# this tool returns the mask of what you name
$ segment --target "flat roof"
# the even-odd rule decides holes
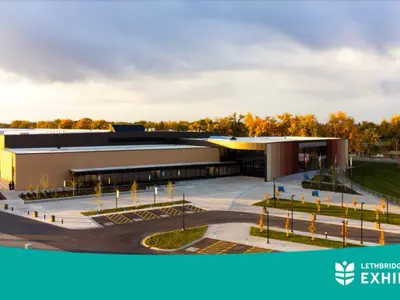
[[[62,134],[83,133],[95,133],[110,132],[110,130],[101,130],[79,129],[46,129],[38,128],[30,129],[8,128],[0,128],[0,135],[26,135],[47,134]]]
[[[213,165],[234,164],[237,162],[226,161],[228,162],[203,162],[183,163],[163,164],[141,165],[126,166],[112,167],[92,168],[74,169],[70,169],[71,172],[75,173],[94,172],[115,171],[141,169],[149,168],[150,169],[160,168],[175,167],[196,166]]]
[[[4,150],[17,154],[34,154],[57,153],[61,153],[84,152],[96,152],[119,151],[130,151],[153,150],[162,150],[185,149],[194,149],[209,148],[204,146],[183,145],[167,144],[151,144],[149,145],[134,145],[112,146],[103,146],[81,147],[62,147],[58,149],[54,147],[50,148],[5,148]]]
[[[273,136],[251,137],[233,137],[236,138],[232,140],[233,136],[212,136],[208,138],[184,138],[187,140],[192,140],[207,141],[211,142],[216,141],[223,141],[231,143],[238,143],[242,142],[253,143],[262,143],[266,144],[271,143],[297,141],[302,142],[302,141],[306,142],[315,141],[336,140],[341,138],[327,137],[308,137],[286,136]]]
[[[273,136],[251,137],[236,137],[235,136],[236,140],[229,140],[229,137],[218,137],[214,136],[207,139],[204,139],[212,142],[214,140],[218,141],[219,140],[224,140],[224,141],[228,140],[233,143],[237,142],[258,143],[275,143],[279,142],[296,141],[300,141],[298,142],[305,141],[303,142],[315,141],[334,140],[340,138],[322,137],[308,137],[286,136]]]

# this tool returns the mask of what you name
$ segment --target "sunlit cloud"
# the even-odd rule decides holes
[[[359,120],[366,119],[378,121],[398,111],[400,56],[400,38],[393,27],[400,23],[393,11],[400,12],[399,5],[395,2],[381,4],[325,3],[306,2],[301,6],[295,3],[249,3],[187,4],[179,2],[144,4],[73,3],[41,3],[0,4],[0,99],[3,109],[0,113],[0,120],[27,119],[79,118],[85,116],[110,120],[142,120],[193,119],[226,115],[236,111],[240,113],[251,112],[257,115],[273,115],[287,111],[300,114],[315,113],[322,121],[330,112],[342,109]],[[378,28],[370,23],[385,12],[386,16]],[[290,17],[292,9],[296,9],[296,17]]]

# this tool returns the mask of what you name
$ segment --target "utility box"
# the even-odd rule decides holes
[[[3,208],[4,206],[4,210],[8,210],[8,204],[4,204]]]
[[[50,221],[54,223],[55,221],[55,216],[53,215],[50,216]]]
[[[36,218],[38,217],[38,212],[37,211],[33,211],[33,215],[35,219]]]

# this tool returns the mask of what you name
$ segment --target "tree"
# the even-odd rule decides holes
[[[325,201],[326,199],[326,203],[328,209],[330,205],[330,200],[329,193],[327,193],[326,197]]]
[[[289,234],[289,213],[288,213],[285,219],[285,223],[286,235],[288,238]]]
[[[36,198],[39,199],[40,199],[40,195],[41,193],[39,185],[37,185],[36,188]]]
[[[379,206],[377,205],[375,209],[376,222],[379,222]]]
[[[259,231],[262,232],[263,232],[263,215],[261,212],[259,220]]]
[[[309,230],[312,236],[312,241],[314,241],[315,225],[315,214],[312,214],[310,223]]]
[[[386,203],[385,199],[382,198],[381,201],[382,214],[385,214]]]
[[[341,234],[343,237],[344,241],[344,245],[347,245],[348,228],[348,221],[346,220],[347,221],[343,221],[342,230],[341,229]]]
[[[77,182],[75,178],[72,180],[71,179],[71,184],[73,195],[74,197],[75,195],[75,191],[77,184]]]
[[[28,190],[30,194],[31,193],[33,192],[33,188],[31,180],[28,186]]]
[[[277,135],[282,136],[286,136],[290,135],[290,132],[289,127],[290,129],[292,122],[293,124],[293,118],[292,114],[288,113],[284,113],[280,115],[277,115],[277,121],[278,119],[277,126]]]
[[[61,120],[60,124],[60,128],[63,129],[73,129],[74,127],[75,122],[73,120],[69,119],[65,119]]]
[[[94,195],[95,199],[99,206],[99,207],[103,204],[101,203],[102,195],[102,186],[100,181],[99,180],[95,187],[94,191]]]
[[[40,180],[40,184],[42,188],[42,189],[47,190],[49,187],[49,179],[47,174],[46,174],[42,176]]]
[[[267,205],[269,205],[269,201],[270,197],[269,193],[266,193],[265,196],[265,200],[267,203]]]
[[[136,180],[132,183],[131,188],[131,197],[134,203],[134,206],[137,206],[137,194],[138,186],[136,182]]]
[[[317,211],[320,212],[320,206],[321,202],[319,198],[316,200]]]
[[[82,118],[74,124],[74,128],[77,129],[91,129],[92,124],[92,120],[89,118]]]
[[[385,243],[384,233],[384,229],[382,228],[381,227],[379,242],[380,245],[384,245]]]
[[[171,181],[169,183],[168,181],[167,190],[168,194],[168,198],[171,199],[173,198],[173,185]]]
[[[355,212],[356,210],[357,202],[357,198],[358,197],[354,196],[352,202],[354,209]]]

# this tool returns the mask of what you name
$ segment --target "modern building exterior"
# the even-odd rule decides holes
[[[298,172],[319,168],[319,156],[323,167],[345,167],[348,153],[348,140],[328,138],[279,137],[260,137],[254,138],[224,137],[217,133],[162,131],[146,131],[140,126],[133,127],[118,125],[110,131],[51,131],[39,132],[35,130],[27,131],[10,131],[0,134],[0,178],[6,181],[14,181],[16,190],[27,190],[29,185],[35,187],[41,184],[41,179],[47,177],[50,188],[61,187],[74,181],[81,187],[91,187],[100,180],[103,185],[129,185],[134,181],[151,184],[192,179],[242,175],[260,177],[266,181]]]

